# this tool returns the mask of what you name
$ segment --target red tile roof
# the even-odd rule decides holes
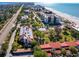
[[[49,58],[51,56],[53,55],[50,53],[48,53]]]
[[[52,42],[48,44],[40,45],[40,47],[45,49],[46,48],[60,48],[61,46],[59,42]]]
[[[52,48],[61,48],[61,44],[58,42],[54,42],[52,43],[48,43],[50,44]]]
[[[51,51],[51,49],[44,49],[44,51]]]
[[[75,42],[66,42],[62,43],[58,42],[51,42],[47,44],[41,45],[40,46],[40,47],[45,49],[46,48],[61,48],[63,45],[63,47],[68,46],[78,46],[79,45],[79,41]]]
[[[67,42],[65,43],[69,46],[76,46],[78,45],[74,42]]]
[[[74,43],[78,44],[76,45],[79,45],[79,41],[78,41]]]
[[[65,42],[60,44],[62,45],[60,46],[65,47],[69,45]]]
[[[41,45],[39,46],[43,49],[44,48],[51,48],[50,44],[43,44],[45,45]]]
[[[16,53],[21,52],[32,52],[31,49],[18,49],[15,51]]]

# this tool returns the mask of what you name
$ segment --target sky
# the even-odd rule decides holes
[[[48,3],[79,3],[79,0],[0,0],[0,2],[41,2],[45,4]]]

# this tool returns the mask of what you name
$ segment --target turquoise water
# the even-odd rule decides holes
[[[0,5],[4,5],[11,4],[15,4],[17,2],[0,2]]]
[[[43,6],[47,7],[52,8],[59,11],[69,14],[73,16],[79,17],[79,4],[71,3],[72,4],[68,3],[64,3],[62,4],[47,4]]]
[[[52,8],[57,10],[72,15],[73,16],[79,17],[79,4],[78,3],[63,3],[63,4],[62,3],[57,3],[57,4],[41,4],[42,5],[46,7]],[[5,4],[6,5],[6,4],[14,4],[15,2],[0,2],[0,5]],[[39,4],[40,4],[40,3]]]

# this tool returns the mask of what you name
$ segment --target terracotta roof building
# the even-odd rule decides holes
[[[61,43],[57,42],[51,42],[53,43],[49,43],[52,49],[53,48],[61,48]]]
[[[53,48],[49,45],[51,44],[43,44],[45,45],[41,45],[39,46],[43,49],[48,48]]]
[[[47,53],[52,51],[51,50],[51,49],[55,49],[55,52],[59,54],[61,53],[61,50],[59,49],[68,47],[73,46],[74,46],[78,48],[79,48],[79,41],[75,41],[77,42],[62,42],[64,43],[56,42],[51,42],[47,44],[40,45],[41,49],[47,52]],[[49,53],[48,56],[51,56],[51,53]]]

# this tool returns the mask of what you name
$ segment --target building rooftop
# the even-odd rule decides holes
[[[39,5],[35,5],[34,8],[45,8],[43,6]]]
[[[21,19],[27,19],[29,17],[26,15],[22,16],[21,15]]]
[[[16,53],[27,52],[32,52],[31,49],[18,49],[14,52]]]
[[[77,41],[76,44],[79,45],[79,41]]]
[[[20,36],[22,36],[22,38],[27,39],[33,39],[33,35],[32,30],[30,27],[26,26],[21,26],[20,31]]]
[[[61,48],[61,43],[57,42],[55,42],[51,43],[53,42],[49,43],[52,48]]]
[[[46,31],[46,28],[40,28],[37,30],[42,31]]]
[[[45,49],[42,51],[47,51],[48,52],[52,50],[50,49]]]
[[[49,48],[60,48],[68,46],[79,46],[79,41],[75,41],[77,42],[62,42],[64,43],[56,42],[52,42],[47,44],[41,45],[39,46],[44,49]]]
[[[76,42],[67,42],[65,43],[69,46],[77,46]]]
[[[69,45],[65,42],[60,45],[63,47],[65,47]]]
[[[51,48],[50,44],[43,44],[45,45],[41,45],[39,46],[43,49],[44,48]]]
[[[23,10],[26,12],[30,12],[30,10]]]

